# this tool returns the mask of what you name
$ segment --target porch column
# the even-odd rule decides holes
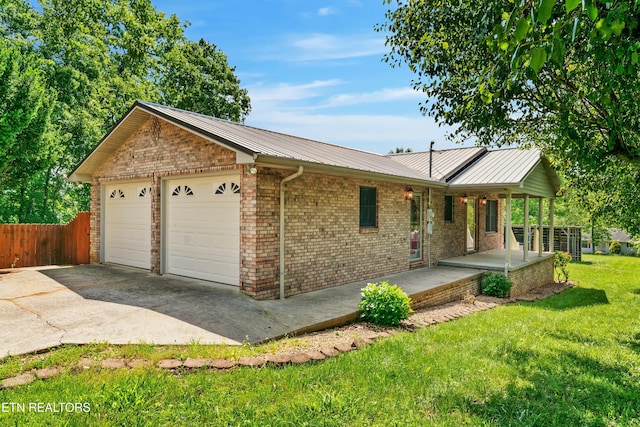
[[[553,253],[554,251],[554,199],[550,199],[549,204],[549,220],[550,224],[549,229],[549,252]]]
[[[544,251],[543,243],[544,241],[543,236],[544,238],[543,227],[543,203],[544,199],[539,197],[538,227],[539,233],[538,240],[539,238],[538,245],[538,256],[540,256],[541,257]]]
[[[529,195],[525,193],[524,200],[524,213],[523,236],[523,259],[526,263],[528,260],[528,254],[530,245],[529,232]]]
[[[511,226],[512,228],[511,219],[511,192],[507,190],[506,197],[506,214],[505,237],[505,247],[506,251],[505,270],[505,276],[508,276],[508,270],[511,265]]]

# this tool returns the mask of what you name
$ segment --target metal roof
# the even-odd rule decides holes
[[[288,159],[308,163],[365,171],[380,174],[424,180],[429,178],[416,170],[374,153],[344,147],[249,126],[204,115],[159,105],[138,101],[141,105],[153,111],[174,122],[193,127],[215,138],[222,138],[227,142],[241,150],[253,154],[256,161],[260,161],[260,156],[266,156],[272,159]]]
[[[237,163],[286,160],[313,165],[343,168],[399,178],[405,178],[437,184],[436,180],[432,180],[419,171],[380,155],[373,153],[339,146],[249,126],[179,109],[141,101],[136,101],[131,110],[98,145],[70,176],[69,180],[86,180],[98,166],[112,154],[115,148],[124,142],[142,122],[152,114],[227,147],[246,156],[237,159]]]
[[[411,168],[419,171],[428,176],[431,168],[431,178],[441,181],[446,181],[450,179],[482,155],[488,151],[483,147],[470,147],[464,148],[445,150],[433,150],[432,157],[430,151],[405,153],[388,155],[388,157]],[[433,163],[430,169],[430,162]]]
[[[556,194],[560,187],[560,179],[541,152],[536,149],[529,149],[525,150],[517,148],[489,151],[448,182],[451,188],[469,189],[478,188],[501,190],[508,190],[514,193],[551,196]]]
[[[70,181],[90,182],[94,171],[101,165],[153,115],[202,137],[236,151],[236,163],[277,164],[289,166],[304,165],[307,169],[350,174],[359,173],[373,178],[442,187],[448,186],[462,190],[479,186],[516,188],[542,163],[551,184],[548,188],[554,195],[559,186],[559,179],[539,150],[528,150],[512,149],[488,151],[483,147],[475,147],[433,151],[432,176],[429,177],[429,152],[407,153],[388,156],[339,146],[249,126],[179,109],[141,101],[136,101],[128,112],[69,176]]]
[[[524,180],[530,171],[539,162],[541,155],[538,150],[505,149],[503,150],[489,151],[472,165],[461,173],[450,182],[451,185],[461,186],[466,185],[509,185],[518,184]]]

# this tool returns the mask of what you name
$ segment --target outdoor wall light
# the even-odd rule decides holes
[[[465,192],[465,194],[462,196],[461,201],[462,204],[467,204],[468,202],[468,197]]]
[[[251,175],[255,175],[257,172],[257,168],[255,166],[251,166],[248,170],[248,174]]]
[[[411,200],[413,199],[413,195],[414,191],[411,186],[407,187],[404,193],[405,199],[406,200]]]
[[[485,206],[487,202],[487,197],[485,196],[483,196],[481,200],[480,198],[480,204],[483,206]]]

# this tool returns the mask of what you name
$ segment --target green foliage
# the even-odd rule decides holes
[[[572,261],[572,256],[570,253],[562,251],[555,251],[554,262],[554,269],[556,273],[558,281],[563,281],[565,284],[569,278],[568,264]]]
[[[393,67],[406,63],[415,74],[414,88],[425,93],[425,101],[421,106],[423,113],[432,115],[438,122],[456,127],[452,139],[472,139],[483,145],[501,145],[514,144],[541,147],[564,172],[569,183],[593,195],[594,204],[584,203],[597,216],[605,215],[613,223],[635,234],[640,233],[640,219],[634,214],[640,210],[640,116],[640,87],[636,84],[640,71],[640,3],[636,1],[598,2],[594,0],[557,2],[553,0],[498,2],[481,2],[466,0],[450,3],[429,0],[420,2],[401,2],[386,14],[386,21],[376,29],[387,34],[387,44],[392,51],[385,58]]]
[[[621,252],[621,244],[619,241],[615,240],[612,240],[609,247],[609,252],[612,254],[620,254]]]
[[[0,123],[11,116],[11,125],[0,124],[0,180],[5,180],[0,196],[0,222],[65,222],[89,206],[89,189],[66,182],[65,178],[115,124],[136,99],[157,102],[241,122],[250,110],[249,98],[223,53],[205,41],[193,42],[184,35],[185,26],[175,15],[167,16],[152,5],[151,0],[104,1],[100,0],[42,0],[38,3],[22,0],[0,3],[0,92],[7,90],[10,96],[0,96]]]
[[[498,274],[491,272],[487,272],[481,283],[481,293],[488,296],[492,296],[500,298],[505,298],[509,296],[510,290],[512,286],[512,282],[508,280],[508,278],[502,274]]]
[[[0,38],[0,185],[6,187],[25,180],[32,171],[41,168],[46,158],[50,141],[42,137],[48,125],[54,98],[53,93],[48,93],[42,68],[45,64],[33,54],[23,52]]]
[[[226,56],[215,46],[202,39],[198,42],[186,41],[175,46],[167,55],[167,59],[161,79],[162,97],[162,102],[178,108],[201,113],[232,121],[242,122],[250,110],[249,98],[246,89],[240,88],[240,81],[234,73],[236,69],[228,65]]]
[[[390,154],[397,154],[406,153],[410,153],[414,150],[410,147],[407,147],[406,149],[403,147],[396,147],[396,149],[395,150],[391,150],[387,153]]]
[[[362,289],[362,298],[357,307],[364,312],[360,315],[364,320],[376,324],[386,326],[396,326],[403,320],[407,319],[412,310],[410,305],[411,299],[396,285],[389,285],[389,281],[384,281],[377,283],[369,283],[366,287]]]

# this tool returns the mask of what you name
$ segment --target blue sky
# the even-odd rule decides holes
[[[381,60],[389,50],[384,44],[384,34],[374,32],[374,26],[384,21],[384,14],[388,7],[380,0],[304,1],[294,0],[194,1],[153,0],[154,7],[168,15],[175,14],[182,21],[189,21],[192,25],[186,29],[187,37],[196,40],[202,38],[217,45],[227,56],[230,65],[235,66],[242,87],[247,88],[253,109],[245,121],[248,125],[383,154],[398,146],[410,147],[415,151],[428,150],[429,141],[434,140],[438,149],[456,146],[445,139],[446,127],[438,127],[434,120],[419,113],[419,104],[425,97],[411,89],[412,75],[406,66],[394,68]]]

